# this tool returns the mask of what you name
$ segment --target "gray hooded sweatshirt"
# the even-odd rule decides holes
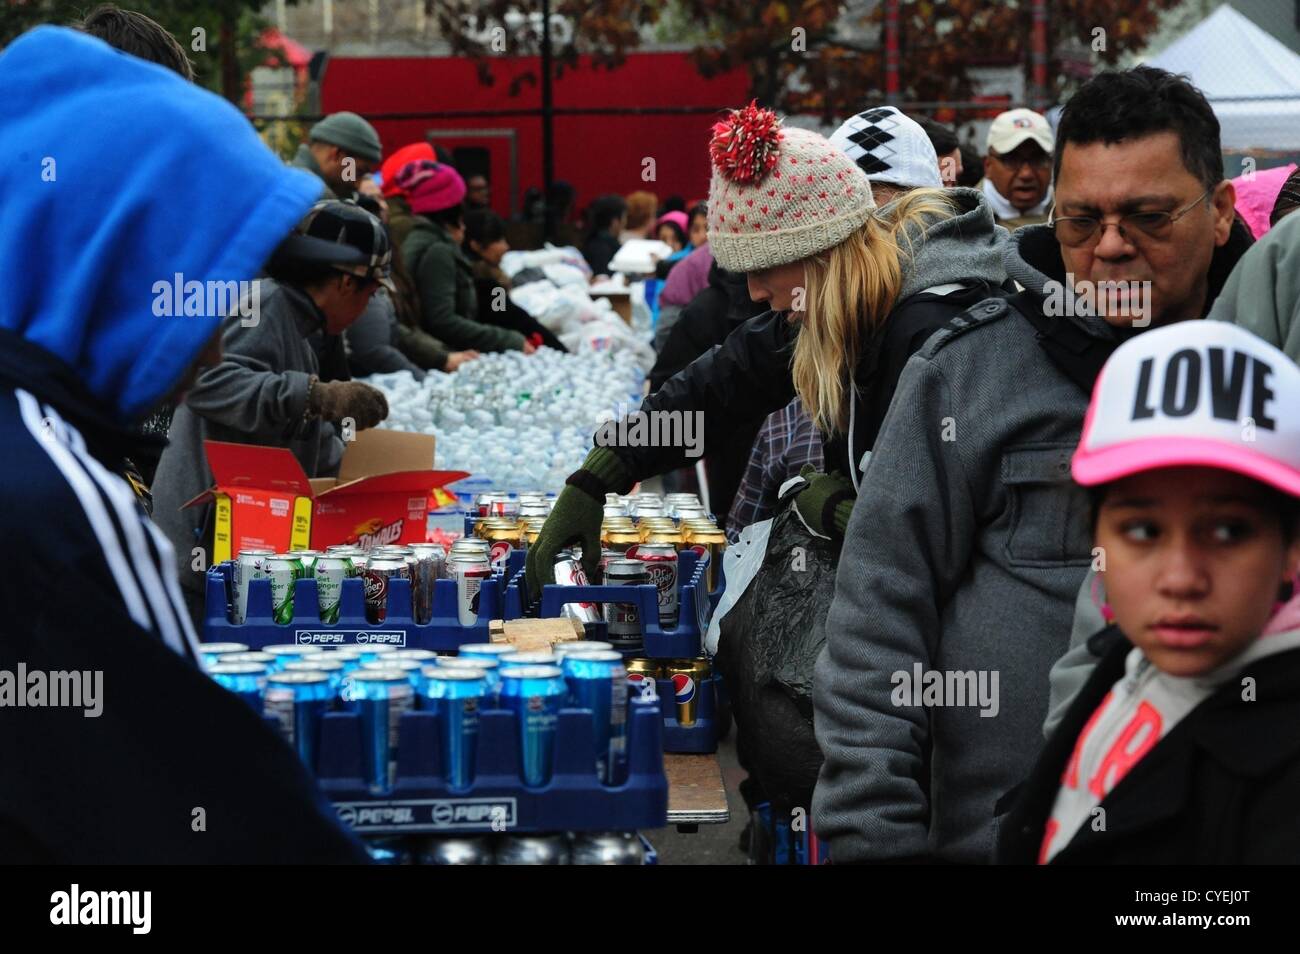
[[[169,434],[169,445],[160,460],[153,487],[155,520],[175,548],[181,585],[192,593],[202,593],[203,573],[192,568],[192,547],[205,548],[204,566],[211,564],[211,503],[180,510],[182,505],[211,486],[212,478],[203,444],[207,440],[284,447],[293,452],[309,478],[336,475],[345,445],[331,423],[305,417],[309,378],[319,371],[318,357],[307,339],[321,329],[321,315],[307,295],[298,289],[263,278],[259,319],[246,328],[237,314],[224,320],[222,335],[223,361],[202,374],[175,414]]]
[[[813,800],[814,825],[838,863],[928,858],[959,862],[988,862],[995,842],[995,804],[1026,775],[1042,742],[1041,727],[1047,708],[1049,667],[1066,649],[1076,594],[1092,553],[1086,496],[1070,479],[1070,457],[1080,436],[1087,398],[1038,346],[1032,326],[1000,299],[975,305],[934,335],[906,366],[868,464],[847,530],[827,625],[828,640],[815,668],[815,729],[825,760]],[[1013,234],[1005,250],[1006,272],[1033,294],[1046,296],[1049,277],[1041,268],[1062,269],[1051,230],[1033,225]],[[1116,333],[1098,318],[1068,317],[1091,336],[1113,343]],[[931,693],[936,677],[947,687],[934,705]]]

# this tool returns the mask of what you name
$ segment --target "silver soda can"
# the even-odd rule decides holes
[[[557,585],[570,586],[586,586],[588,582],[580,561],[573,552],[561,550],[556,556],[554,567],[555,581]],[[562,615],[583,623],[600,621],[601,617],[598,604],[591,602],[565,603],[561,608]]]
[[[675,546],[671,544],[655,544],[648,543],[638,546],[633,557],[646,565],[649,582],[655,585],[657,591],[659,618],[660,625],[667,629],[675,629],[678,624],[679,609],[678,604],[678,554]]]
[[[640,865],[644,863],[644,849],[636,833],[612,832],[583,832],[574,834],[571,847],[571,865]]]
[[[287,624],[292,621],[294,614],[295,583],[299,575],[299,567],[295,560],[286,556],[277,556],[266,559],[265,573],[270,582],[272,605],[272,617],[277,624]]]
[[[606,615],[609,641],[620,650],[637,649],[643,645],[644,637],[638,604],[634,601],[606,603]],[[606,585],[644,585],[650,582],[646,564],[639,560],[631,559],[620,559],[609,563],[606,569]]]
[[[462,625],[469,626],[473,625],[478,621],[482,583],[491,577],[491,564],[486,554],[476,555],[466,553],[455,557],[448,563],[449,571],[457,583],[457,605],[459,621]]]
[[[495,863],[499,865],[568,865],[570,858],[569,848],[563,835],[553,834],[519,834],[503,836],[496,844]]]
[[[265,578],[265,560],[275,556],[275,551],[268,549],[249,548],[240,551],[232,569],[232,584],[233,588],[232,601],[234,612],[234,622],[241,625],[247,617],[248,584],[252,579]]]
[[[430,838],[421,842],[417,850],[417,865],[489,865],[495,863],[490,841],[485,837],[461,836],[443,836]]]
[[[430,543],[412,544],[412,549],[416,558],[415,575],[412,581],[412,591],[416,622],[422,624],[427,624],[432,617],[433,609],[434,582],[443,577],[445,571],[446,553],[441,545]]]

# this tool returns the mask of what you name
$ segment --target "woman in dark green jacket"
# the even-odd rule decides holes
[[[476,350],[482,352],[520,350],[530,353],[536,349],[517,331],[478,322],[478,305],[472,268],[461,249],[464,233],[463,216],[464,180],[451,166],[427,160],[418,160],[401,167],[395,183],[406,195],[415,219],[401,250],[419,293],[422,329],[454,350]]]

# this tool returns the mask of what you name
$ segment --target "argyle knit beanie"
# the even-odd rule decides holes
[[[866,223],[875,209],[868,177],[850,158],[817,133],[797,128],[784,128],[775,113],[751,103],[714,125],[710,148],[712,172],[708,204],[709,243],[718,266],[731,272],[750,272],[799,261],[839,245]]]

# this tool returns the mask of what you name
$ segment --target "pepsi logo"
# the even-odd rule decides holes
[[[545,698],[540,696],[528,697],[527,703],[527,707],[530,712],[540,712],[544,710],[546,703]]]
[[[672,677],[677,704],[685,704],[690,702],[694,699],[696,690],[695,682],[689,674],[683,673],[676,673]]]
[[[644,674],[639,672],[629,673],[626,678],[628,681],[639,682],[643,682],[646,678]]]
[[[504,565],[510,555],[514,551],[512,545],[507,541],[496,541],[491,545],[489,554],[490,563],[494,566]]]

